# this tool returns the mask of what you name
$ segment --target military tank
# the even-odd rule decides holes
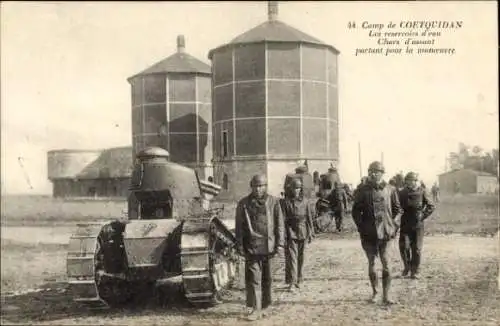
[[[230,286],[237,273],[238,260],[233,220],[222,220],[224,207],[214,207],[213,200],[222,187],[200,179],[195,170],[170,161],[168,152],[160,148],[151,147],[139,153],[132,173],[127,217],[104,222],[78,224],[75,232],[70,238],[67,256],[67,273],[69,289],[75,301],[96,308],[123,306],[146,292],[152,294],[163,284],[175,278],[182,283],[181,290],[187,300],[195,305],[212,305],[218,303],[217,296],[221,290]]]

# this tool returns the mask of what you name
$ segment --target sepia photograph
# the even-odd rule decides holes
[[[0,1],[1,196],[1,325],[234,325],[500,325],[500,187],[498,64],[498,4],[493,1],[132,1]]]

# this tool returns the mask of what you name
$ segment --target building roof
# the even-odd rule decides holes
[[[183,35],[179,35],[177,38],[177,52],[168,57],[167,58],[156,63],[145,70],[127,79],[130,81],[133,78],[139,76],[155,74],[178,73],[186,73],[211,74],[211,66],[185,52],[185,40]]]
[[[449,171],[439,174],[439,176],[440,176],[452,174],[458,172],[464,172],[476,175],[477,176],[487,176],[496,178],[497,176],[493,174],[486,172],[482,171],[478,171],[470,169],[459,169],[455,170]]]
[[[231,42],[218,47],[209,51],[208,57],[212,60],[213,53],[218,50],[225,48],[243,44],[267,42],[299,43],[317,45],[323,46],[329,48],[336,53],[340,53],[337,49],[330,45],[323,42],[318,39],[303,32],[277,19],[277,4],[271,0],[268,7],[269,9],[269,20],[234,38]]]
[[[75,178],[80,179],[118,178],[130,177],[133,169],[133,152],[132,147],[117,147],[117,148],[104,149],[97,159],[84,168],[81,172],[76,175]]]

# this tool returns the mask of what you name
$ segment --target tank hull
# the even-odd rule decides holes
[[[155,289],[174,277],[181,277],[183,291],[187,300],[194,304],[209,304],[214,303],[219,291],[229,286],[235,278],[238,261],[235,248],[234,229],[234,221],[222,221],[217,215],[210,211],[204,215],[182,220],[133,220],[121,224],[124,231],[112,229],[121,222],[107,222],[88,224],[79,224],[70,239],[67,257],[67,272],[69,289],[75,301],[82,303],[92,308],[103,308],[117,306],[128,303],[139,295],[138,291],[149,291],[150,296],[156,295]]]

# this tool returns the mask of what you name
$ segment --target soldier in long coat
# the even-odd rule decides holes
[[[294,179],[291,183],[291,187],[293,191],[293,196],[283,200],[282,205],[285,221],[286,247],[285,245],[285,280],[288,285],[288,290],[292,292],[295,288],[299,288],[303,280],[303,269],[306,243],[311,243],[314,234],[313,221],[315,214],[315,210],[314,203],[305,198],[303,192],[303,185],[301,179]]]
[[[263,311],[271,305],[272,299],[272,291],[271,258],[284,248],[284,222],[279,199],[267,194],[267,178],[263,175],[255,175],[250,182],[252,192],[238,202],[235,219],[235,235],[240,253],[245,257],[245,272],[246,304],[251,310],[248,317],[251,321],[261,317]]]
[[[401,206],[403,210],[403,214],[401,220],[401,229],[399,241],[399,247],[404,266],[402,274],[403,277],[407,276],[409,272],[412,279],[417,279],[419,274],[424,234],[424,221],[432,214],[435,209],[434,203],[426,189],[418,186],[418,179],[416,173],[410,172],[405,177],[405,181],[406,187],[401,190],[399,194]]]
[[[397,191],[394,187],[383,181],[384,167],[380,162],[375,161],[370,164],[368,169],[369,175],[368,181],[358,189],[354,201],[352,212],[353,219],[360,235],[362,247],[368,259],[368,273],[373,293],[370,300],[375,302],[378,291],[378,278],[375,269],[375,259],[378,255],[382,264],[383,303],[387,304],[395,303],[389,297],[389,292],[391,280],[388,251],[390,241],[395,238],[399,225],[402,212]]]

